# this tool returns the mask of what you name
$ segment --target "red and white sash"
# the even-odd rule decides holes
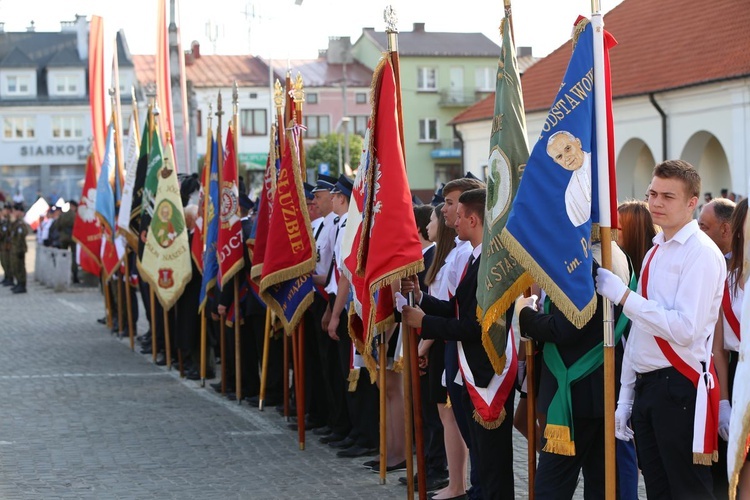
[[[695,358],[690,351],[685,351],[681,357],[667,340],[654,336],[656,342],[664,356],[677,371],[690,380],[696,388],[696,399],[692,448],[693,454],[693,464],[709,465],[718,459],[718,423],[720,394],[717,377],[711,355],[712,334],[707,341],[707,360],[705,366]],[[644,298],[648,299],[648,280],[651,261],[658,250],[657,244],[642,270],[641,285],[641,291]]]
[[[735,313],[733,306],[733,298],[730,290],[729,277],[725,280],[724,291],[721,305],[724,318],[724,348],[733,351],[738,352],[741,339],[740,322]],[[740,293],[737,301],[741,306],[742,300],[742,296]]]
[[[474,408],[474,418],[479,424],[488,429],[495,429],[502,424],[506,415],[504,408],[507,399],[513,392],[515,386],[517,371],[517,357],[513,329],[510,327],[505,353],[507,362],[501,375],[493,374],[489,384],[486,388],[476,387],[475,379],[465,355],[461,342],[457,342],[458,348],[459,366],[461,374]]]

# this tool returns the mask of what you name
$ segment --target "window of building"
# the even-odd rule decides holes
[[[368,94],[365,92],[359,92],[355,94],[356,103],[359,104],[367,104],[367,100]]]
[[[419,67],[417,69],[418,73],[417,78],[417,86],[418,90],[423,91],[437,91],[437,72],[436,68],[430,67]]]
[[[330,117],[327,115],[306,115],[304,118],[304,124],[307,129],[304,134],[304,138],[318,138],[330,134]]]
[[[3,119],[3,137],[8,140],[16,140],[31,139],[35,138],[35,121],[33,117],[6,116]]]
[[[490,92],[495,90],[495,81],[497,77],[497,68],[489,67],[480,67],[476,69],[475,78],[476,86],[476,90],[486,92]]]
[[[424,142],[434,142],[438,141],[438,124],[437,119],[421,119],[419,122],[419,141]]]
[[[354,127],[354,132],[359,135],[364,136],[366,132],[367,126],[370,116],[368,115],[358,115],[353,117]]]
[[[79,116],[60,115],[60,116],[52,116],[52,137],[55,139],[66,139],[83,138],[83,118]]]
[[[55,95],[76,95],[79,93],[78,89],[79,79],[77,75],[69,74],[54,75],[54,82],[53,86]]]
[[[459,178],[463,176],[461,164],[438,164],[434,166],[435,178],[435,183],[436,187],[455,179]]]
[[[241,136],[260,136],[267,135],[267,110],[263,109],[248,109],[240,111],[240,118]]]
[[[7,86],[6,90],[8,95],[28,95],[30,92],[30,78],[27,76],[11,76],[13,75],[7,77]]]
[[[319,101],[317,93],[307,93],[305,97],[306,103],[309,104],[318,104]]]
[[[202,127],[203,127],[203,123],[202,110],[198,109],[196,111],[196,135],[197,137],[201,137],[203,136]]]

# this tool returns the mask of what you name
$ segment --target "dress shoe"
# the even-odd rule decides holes
[[[290,417],[296,415],[296,409],[295,405],[291,404],[290,403],[289,409],[289,413]],[[277,412],[283,416],[284,412],[284,408],[283,404],[280,404],[276,406],[276,408]],[[265,407],[265,403],[264,401],[264,405]]]
[[[468,498],[467,494],[464,494],[460,495],[443,499],[439,499],[442,500],[465,500]],[[432,492],[427,495],[428,500],[434,499],[437,495],[437,493],[436,492]]]
[[[337,452],[337,457],[346,458],[353,458],[365,456],[370,455],[377,451],[375,448],[368,448],[356,445],[342,450]]]
[[[107,322],[107,318],[105,317],[95,320],[100,324],[106,324]]]
[[[379,468],[380,461],[378,459],[375,459],[364,462],[362,465],[364,465],[362,466],[368,469],[373,467],[377,467]]]
[[[27,293],[27,290],[25,285],[18,285],[18,286],[12,289],[12,293],[16,294]]]
[[[152,346],[149,344],[145,344],[147,345],[143,345],[140,351],[141,354],[152,354]]]
[[[325,425],[325,426],[317,428],[313,430],[313,434],[317,436],[326,436],[331,434],[332,430],[329,426]]]
[[[264,408],[275,406],[279,404],[282,399],[276,396],[269,396],[268,394],[264,400]],[[245,398],[249,405],[255,407],[259,407],[259,403],[260,399],[259,394],[254,396],[250,396]],[[282,414],[283,412],[283,406],[282,408]]]
[[[157,353],[155,364],[158,366],[165,366],[166,364],[166,357],[164,353],[162,352],[158,352],[160,353]]]
[[[323,444],[327,444],[344,440],[346,437],[339,434],[333,433],[330,434],[319,439],[319,442]]]
[[[449,481],[447,475],[433,476],[428,476],[426,479],[426,488],[428,492],[436,490],[443,488],[448,485]],[[407,479],[404,477],[399,478],[399,483],[405,485],[407,484]],[[418,488],[418,479],[415,473],[414,480],[415,489]]]
[[[322,428],[325,424],[314,422],[311,421],[306,419],[304,423],[305,425],[305,430],[308,431],[320,428]],[[291,423],[287,426],[292,430],[298,430],[298,424],[296,423]]]
[[[408,467],[405,460],[400,463],[396,464],[392,466],[386,466],[386,472],[393,472],[406,471]],[[372,465],[370,468],[372,472],[379,473],[380,471],[380,462],[378,461],[377,463]]]
[[[229,401],[236,401],[236,393],[234,392],[227,392],[226,391],[225,396]]]
[[[3,285],[1,286],[12,286],[13,284],[13,280],[11,279],[4,279],[1,284]]]
[[[328,444],[331,448],[340,449],[344,449],[349,448],[355,445],[355,440],[346,436],[345,438],[339,441],[329,441]]]

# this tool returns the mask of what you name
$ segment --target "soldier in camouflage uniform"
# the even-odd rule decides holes
[[[10,228],[11,224],[10,215],[10,202],[0,202],[1,207],[0,210],[0,265],[2,266],[4,274],[4,278],[1,284],[4,286],[12,286],[14,282],[11,266],[10,255]]]
[[[12,293],[26,293],[26,279],[25,256],[27,249],[26,237],[29,231],[29,227],[24,220],[24,206],[20,203],[16,203],[13,208],[14,219],[11,228],[10,240],[11,244],[11,264],[13,275],[17,284],[12,289]]]

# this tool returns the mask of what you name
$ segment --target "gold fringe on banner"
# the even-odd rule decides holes
[[[517,241],[513,235],[506,230],[501,233],[501,241],[508,248],[511,253],[519,262],[532,276],[535,280],[548,295],[565,317],[579,329],[586,325],[593,316],[596,310],[597,300],[596,293],[593,293],[591,298],[588,303],[580,311],[567,296],[547,274],[525,250],[523,246]]]
[[[496,351],[492,338],[489,333],[493,324],[498,323],[501,319],[505,324],[504,316],[508,309],[522,293],[535,282],[529,273],[524,272],[488,310],[486,313],[477,305],[477,316],[482,328],[482,343],[496,374],[500,375],[505,370],[506,360],[505,352],[500,353]],[[508,340],[506,332],[506,344]]]

